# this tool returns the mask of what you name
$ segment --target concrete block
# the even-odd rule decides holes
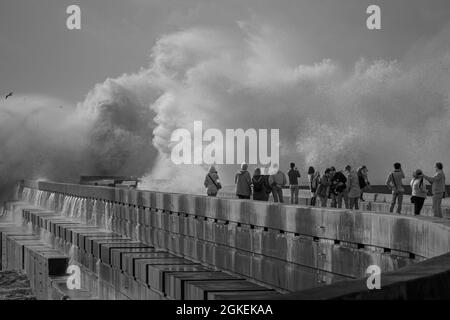
[[[227,291],[225,292],[254,291],[269,291],[268,289],[248,281],[242,280],[233,280],[225,281],[221,280],[217,281],[211,280],[209,281],[186,281],[184,290],[185,296],[184,295],[185,300],[208,300],[208,298],[211,298],[210,293]]]
[[[169,297],[176,300],[185,300],[185,281],[205,281],[218,280],[223,281],[236,280],[240,278],[221,272],[173,272],[165,274],[165,288],[164,293]]]

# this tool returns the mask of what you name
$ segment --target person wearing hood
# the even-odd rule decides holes
[[[274,202],[278,202],[282,203],[284,202],[283,193],[282,189],[287,183],[286,175],[279,168],[277,164],[275,164],[273,168],[277,172],[274,174],[270,175],[269,179],[269,183],[272,187],[272,193],[274,200]]]
[[[256,168],[252,179],[253,189],[253,200],[266,201],[270,200],[269,199],[269,195],[271,191],[269,187],[268,181],[265,176],[261,175],[261,170],[260,168]]]
[[[239,199],[250,199],[252,192],[251,188],[252,180],[250,173],[247,171],[248,167],[249,166],[245,163],[244,162],[241,166],[241,170],[235,175],[236,193]]]
[[[211,166],[205,178],[204,183],[205,189],[206,187],[207,195],[210,196],[215,197],[220,189],[222,188],[216,168],[213,166]]]

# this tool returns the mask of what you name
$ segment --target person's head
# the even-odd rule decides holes
[[[290,168],[293,169],[295,168],[295,163],[290,163]]]
[[[443,164],[439,162],[435,165],[436,170],[443,170]]]
[[[419,178],[423,176],[423,174],[422,170],[418,169],[413,172],[413,177],[415,178]]]
[[[348,164],[345,168],[345,172],[350,173],[352,169],[353,168],[349,165]]]
[[[244,162],[244,163],[241,164],[241,170],[245,170],[244,171],[248,169],[248,164]]]
[[[334,166],[333,165],[330,169],[332,174],[336,173],[336,170]]]
[[[397,163],[394,164],[394,169],[396,170],[400,170],[401,168],[401,164],[397,162]]]
[[[254,171],[254,176],[260,176],[261,174],[261,169],[260,168],[256,168]]]
[[[211,165],[209,169],[209,173],[217,173],[217,171],[214,165]]]
[[[329,176],[331,172],[331,169],[329,168],[327,168],[324,173],[326,176]]]
[[[314,174],[315,172],[315,171],[314,167],[310,166],[308,169],[308,174]]]
[[[278,172],[279,170],[279,166],[276,162],[274,165],[273,163],[272,170],[272,171],[274,174]]]

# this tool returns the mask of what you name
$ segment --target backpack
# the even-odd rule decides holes
[[[263,189],[263,178],[261,177],[259,177],[259,180],[253,179],[253,186],[254,192],[261,192]]]
[[[216,183],[212,177],[211,177],[209,173],[208,176],[218,190],[220,190],[222,187],[220,182],[218,183]]]

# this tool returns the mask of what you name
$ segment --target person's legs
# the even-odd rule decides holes
[[[316,206],[316,196],[312,196],[314,197],[311,197],[310,204],[312,206]]]
[[[403,193],[399,193],[397,197],[398,198],[397,209],[397,213],[400,214],[401,214],[402,205],[403,199]]]
[[[394,209],[396,202],[397,197],[397,193],[395,192],[393,192],[392,195],[391,205],[390,209],[390,213],[392,213]]]
[[[357,198],[354,198],[354,206],[355,210],[359,210],[359,197],[355,197]]]
[[[328,201],[327,197],[322,197],[322,196],[320,197],[321,207],[326,207],[327,205],[327,199]]]
[[[432,201],[432,207],[433,213],[435,217],[440,217],[442,218],[441,208],[441,204],[443,195],[442,193],[434,195],[433,194]]]
[[[354,204],[354,199],[356,198],[349,198],[349,209],[352,210],[353,210]]]
[[[275,202],[279,202],[278,196],[277,187],[273,187],[272,189],[272,193],[274,201]]]
[[[282,188],[278,187],[277,188],[278,196],[280,204],[281,203],[285,202],[284,201],[283,192]]]
[[[422,209],[424,204],[425,198],[419,197],[415,197],[414,203],[414,207],[415,211],[414,214],[419,216]]]
[[[348,191],[346,190],[344,190],[343,193],[345,208],[348,209],[349,209],[349,204]]]
[[[332,208],[336,208],[337,206],[337,198],[336,194],[332,193],[331,196],[331,206]]]
[[[341,192],[337,194],[336,197],[336,204],[337,208],[342,208],[343,192]]]
[[[413,196],[411,198],[412,202],[413,200],[414,208],[414,215],[418,215],[420,214],[419,205],[420,202],[419,197]]]
[[[291,204],[294,204],[295,198],[294,200],[295,188],[294,186],[290,186],[290,191],[291,195],[290,196],[290,200]]]
[[[294,195],[295,197],[295,204],[299,204],[299,186],[296,186]]]

